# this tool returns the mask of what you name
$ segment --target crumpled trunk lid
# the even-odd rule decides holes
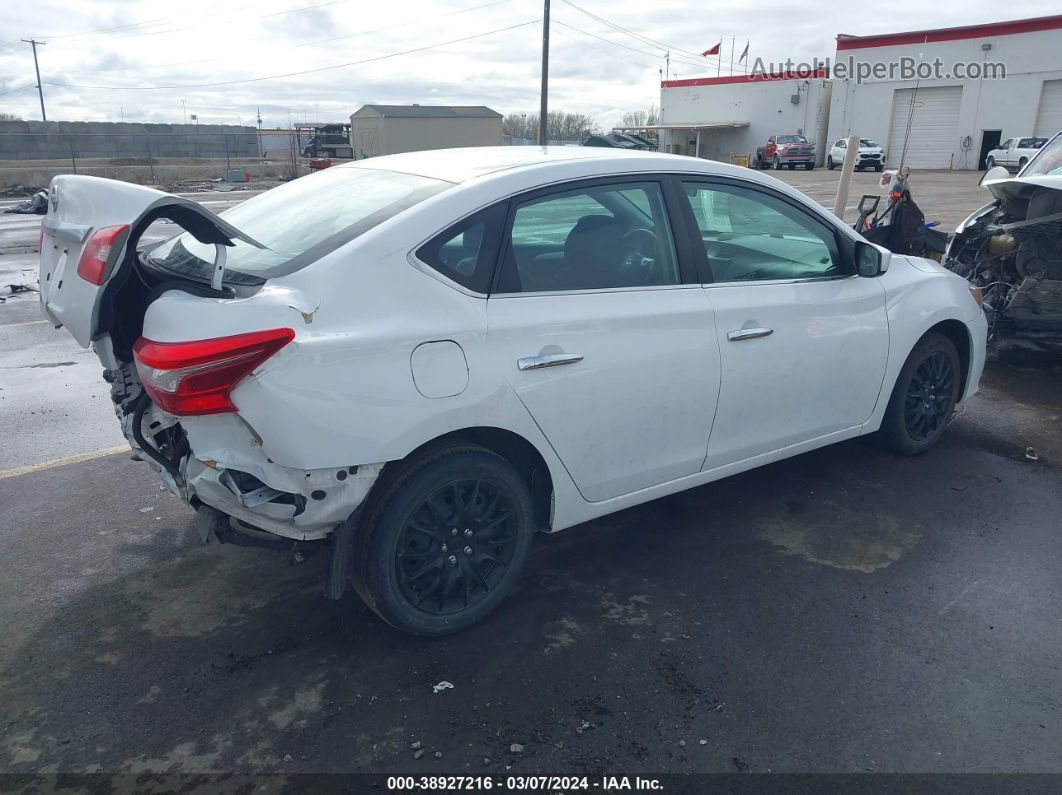
[[[39,274],[41,306],[46,317],[57,325],[65,326],[83,348],[107,330],[98,327],[101,296],[113,285],[118,283],[131,263],[129,251],[152,220],[162,217],[171,219],[204,243],[231,246],[236,238],[261,248],[258,243],[215,214],[193,201],[144,186],[91,176],[60,175],[52,179],[48,195],[48,212],[44,219]],[[128,231],[118,236],[108,256],[102,283],[98,285],[78,275],[78,264],[92,236],[103,228],[127,226]]]

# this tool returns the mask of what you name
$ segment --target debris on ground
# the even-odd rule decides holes
[[[421,749],[422,745],[421,741],[415,741],[410,744],[410,749],[415,751]]]
[[[422,758],[425,752],[423,749],[419,749],[414,752],[414,759],[418,759]]]
[[[524,749],[524,745],[517,743],[512,743],[509,748],[510,752],[516,754],[523,753]]]
[[[449,689],[453,689],[454,685],[447,681],[443,680],[433,686],[433,692],[438,693],[444,690]]]
[[[3,212],[9,214],[30,214],[43,215],[47,213],[48,199],[47,191],[39,190],[28,199],[13,207],[4,210]]]
[[[1038,461],[1039,459],[1037,452],[1032,446],[1026,448],[1025,454],[1025,458],[1031,461]]]
[[[441,759],[443,756],[443,752],[441,751],[435,751],[433,756],[437,759]]]

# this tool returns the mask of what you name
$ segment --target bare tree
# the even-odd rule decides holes
[[[0,112],[0,121],[20,121],[23,119],[19,115],[12,113],[4,112]]]
[[[623,127],[646,127],[655,125],[660,123],[659,107],[653,103],[648,109],[642,110],[630,111],[624,114],[623,119]]]
[[[547,118],[547,136],[549,140],[581,141],[589,133],[599,131],[599,125],[590,114],[571,113],[562,111],[549,111]],[[536,139],[538,130],[538,113],[511,113],[503,117],[503,133],[514,138]]]

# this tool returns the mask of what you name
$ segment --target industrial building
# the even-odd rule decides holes
[[[661,123],[657,126],[661,151],[724,160],[735,154],[753,154],[771,134],[802,133],[814,143],[819,166],[832,141],[854,134],[877,141],[886,149],[888,164],[927,169],[983,169],[985,153],[1010,137],[1050,137],[1062,127],[1062,15],[988,24],[867,36],[839,34],[831,70],[811,68],[781,73],[666,80],[661,82]],[[905,75],[899,68],[905,62],[909,70]]]
[[[903,58],[928,65],[938,61],[944,74],[927,79],[863,79],[834,77],[829,138],[834,139],[853,134],[871,138],[885,146],[891,163],[898,164],[902,155],[911,168],[956,169],[983,168],[985,154],[1009,137],[1050,136],[1062,129],[1062,15],[1024,20],[873,36],[838,35],[835,65],[848,60],[866,63],[897,63]],[[1006,80],[980,76],[972,78],[953,76],[954,65],[984,65],[993,62],[1005,65]]]
[[[668,80],[661,83],[661,123],[653,128],[659,131],[660,151],[726,161],[731,154],[751,154],[771,135],[783,133],[801,133],[816,143],[817,163],[822,163],[830,106],[830,84],[825,69],[803,73],[789,72],[766,75],[744,75]]]
[[[355,159],[422,150],[475,146],[493,146],[502,144],[502,114],[484,106],[371,105],[362,106],[350,116],[351,138]]]

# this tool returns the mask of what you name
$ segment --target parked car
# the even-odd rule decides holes
[[[919,454],[937,443],[955,407],[976,392],[984,358],[985,321],[974,290],[933,261],[898,255],[869,243],[808,197],[766,175],[716,162],[662,154],[589,147],[497,147],[416,152],[345,164],[290,182],[216,215],[199,203],[142,186],[76,174],[54,177],[43,230],[40,279],[43,312],[100,357],[125,437],[169,489],[198,511],[196,523],[206,537],[332,553],[327,593],[338,597],[349,583],[383,619],[406,632],[436,636],[466,627],[496,608],[520,577],[534,531],[551,532],[828,444],[870,433],[899,454]],[[187,230],[162,244],[140,245],[143,232],[157,218],[168,218]]]
[[[883,171],[886,160],[886,156],[881,146],[872,140],[865,138],[861,138],[856,161],[854,166],[855,170],[861,170],[865,168],[872,168],[879,172]],[[847,138],[840,138],[834,142],[827,156],[826,163],[828,169],[832,170],[836,167],[842,165],[847,151]]]
[[[972,214],[961,223],[950,240],[943,261],[945,266],[969,280],[971,284],[983,291],[992,348],[1001,351],[1020,349],[1062,353],[1062,236],[1058,232],[1062,216],[1062,132],[1039,149],[1018,176],[1011,177],[1005,166],[997,165],[983,176],[982,184],[992,195],[993,201]]]
[[[986,168],[990,169],[997,165],[1020,171],[1046,142],[1047,138],[1026,137],[1024,138],[1010,138],[995,149],[989,151],[986,157]]]
[[[795,134],[771,135],[764,146],[758,148],[756,152],[756,164],[759,169],[766,169],[772,167],[776,169],[781,169],[783,165],[791,170],[801,165],[807,170],[812,170],[814,166],[814,147],[803,135]]]

